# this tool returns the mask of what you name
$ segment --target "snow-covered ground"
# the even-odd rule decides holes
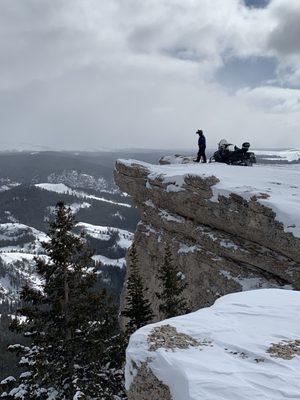
[[[233,166],[218,163],[204,164],[155,165],[133,160],[120,160],[120,162],[130,166],[136,164],[146,167],[150,172],[148,177],[150,181],[160,176],[167,185],[166,190],[170,192],[176,192],[184,190],[183,186],[185,177],[190,175],[194,175],[206,178],[214,175],[221,181],[213,186],[213,195],[210,201],[218,201],[218,195],[228,196],[232,193],[235,193],[248,200],[253,196],[257,196],[259,202],[272,209],[276,214],[276,219],[283,224],[285,231],[293,233],[295,237],[300,237],[300,164],[278,165],[256,165],[251,168],[249,167]],[[147,187],[151,190],[151,184],[148,180]]]
[[[36,255],[23,252],[3,252],[1,253],[0,254],[0,258],[6,265],[10,265],[14,264],[19,261],[26,262],[33,262]]]
[[[5,275],[0,278],[0,304],[2,299],[6,299],[12,301],[18,298],[18,291],[21,285],[27,282],[38,288],[42,283],[36,273],[36,263],[34,258],[38,254],[40,255],[44,253],[41,243],[50,239],[45,233],[34,228],[20,223],[5,223],[0,225],[0,241],[2,241],[2,247],[0,247],[0,261],[4,269]],[[97,226],[81,222],[75,226],[85,231],[87,235],[99,240],[109,240],[114,232],[118,234],[113,245],[117,248],[125,250],[131,245],[133,238],[133,234],[125,230],[103,226]],[[112,259],[101,255],[94,255],[95,262],[100,261],[106,265],[110,265],[114,267],[121,268],[125,265],[125,258]],[[89,207],[89,203],[72,203],[71,208],[75,214],[81,207]],[[51,213],[51,209],[47,210]],[[47,257],[43,254],[42,257]]]
[[[4,223],[0,225],[0,241],[6,241],[7,243],[5,247],[0,247],[0,253],[7,252],[38,253],[42,251],[41,242],[47,241],[48,237],[45,233],[34,228],[23,224],[17,223]],[[29,237],[29,241],[21,245],[15,244],[27,236]],[[31,236],[34,240],[30,240]]]
[[[263,159],[271,161],[288,161],[286,162],[300,161],[300,149],[288,149],[286,150],[253,150],[256,155]]]
[[[111,237],[111,233],[118,233],[118,238],[116,242],[116,245],[123,249],[129,248],[133,240],[133,233],[129,232],[129,231],[113,227],[101,226],[94,225],[82,222],[76,224],[76,227],[83,229],[87,235],[100,240],[106,240],[108,241]]]
[[[0,240],[2,243],[2,247],[0,247],[0,259],[2,270],[5,274],[0,280],[0,297],[12,301],[18,298],[18,291],[20,286],[27,282],[38,288],[41,284],[40,278],[37,276],[34,257],[38,254],[44,253],[40,242],[47,241],[49,238],[45,233],[34,228],[20,223],[5,223],[0,225]]]
[[[261,290],[230,294],[218,299],[213,306],[196,312],[143,327],[132,336],[127,350],[126,371],[126,385],[128,390],[142,363],[147,363],[156,377],[170,388],[172,400],[284,400],[289,399],[298,400],[300,396],[300,292],[275,289],[259,289]],[[161,345],[153,352],[150,348],[153,343],[149,338],[154,328],[167,324],[177,330],[169,342],[185,343],[192,340],[192,344],[180,349],[176,347],[171,349],[163,345],[164,340],[161,336]],[[180,337],[181,333],[188,335],[188,337]]]
[[[62,183],[39,183],[41,184],[36,184],[35,186],[41,189],[54,192],[61,194],[65,194],[74,196],[79,198],[88,199],[104,202],[112,204],[115,204],[122,207],[131,207],[131,205],[127,203],[122,203],[107,199],[106,198],[93,195],[86,193],[85,192],[73,189]]]
[[[5,192],[16,187],[20,185],[19,183],[11,181],[9,178],[0,178],[0,193]]]
[[[34,228],[23,224],[17,223],[2,223],[4,224],[0,224],[0,240],[14,240],[21,235],[27,234],[31,234],[36,237],[36,239],[43,241],[47,240],[47,236],[45,233]]]
[[[107,265],[115,267],[122,268],[126,265],[126,261],[125,258],[113,259],[100,255],[94,255],[93,258],[94,261],[104,263],[102,264]]]
[[[47,178],[47,182],[54,184],[60,184],[62,183],[74,189],[93,189],[99,191],[103,191],[112,192],[107,190],[109,186],[107,181],[103,177],[97,178],[91,175],[80,173],[75,170],[68,171],[66,170],[61,173],[51,173]]]
[[[133,233],[125,230],[113,227],[99,226],[94,225],[86,223],[80,222],[75,226],[85,231],[86,235],[94,238],[99,240],[106,241],[110,240],[112,233],[117,233],[118,235],[114,246],[118,247],[122,249],[127,250],[131,246],[133,239]],[[126,263],[125,257],[115,259],[109,258],[105,256],[97,254],[93,256],[94,262],[100,262],[107,265],[123,268]]]
[[[18,292],[20,288],[20,283],[24,284],[26,282],[38,288],[41,286],[41,278],[37,275],[36,270],[35,254],[33,254],[22,252],[0,252],[0,259],[3,265],[6,266],[7,272],[5,276],[0,279],[0,288],[2,287],[2,291],[6,298],[9,299],[14,300],[18,298]],[[47,258],[47,256],[43,255],[39,255],[39,257]]]

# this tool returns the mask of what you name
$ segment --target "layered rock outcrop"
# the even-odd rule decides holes
[[[157,288],[156,272],[164,254],[164,244],[169,242],[173,256],[188,284],[186,294],[193,310],[212,305],[216,299],[228,293],[259,288],[281,287],[286,288],[299,287],[300,279],[300,168],[294,167],[290,170],[272,166],[248,168],[219,165],[152,165],[132,160],[120,160],[116,163],[115,180],[121,190],[131,195],[141,214],[141,221],[137,228],[134,239],[141,265],[141,271],[148,288],[156,318],[159,319],[157,299],[155,295]],[[126,264],[130,272],[130,258]]]

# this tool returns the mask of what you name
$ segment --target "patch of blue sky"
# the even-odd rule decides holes
[[[244,0],[246,6],[250,7],[259,8],[263,8],[267,6],[269,2],[269,0]]]
[[[276,72],[277,66],[277,61],[275,58],[267,57],[252,57],[248,58],[231,58],[226,61],[223,67],[216,72],[215,79],[222,85],[234,90],[245,87],[255,87],[268,84],[271,82],[273,83],[277,81],[277,76]]]

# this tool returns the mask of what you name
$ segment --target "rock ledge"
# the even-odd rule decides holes
[[[157,290],[156,272],[164,254],[164,244],[169,242],[173,256],[188,284],[187,297],[193,310],[212,305],[216,299],[228,293],[261,288],[281,288],[292,289],[300,285],[300,165],[286,168],[273,166],[259,166],[251,168],[229,166],[220,164],[197,165],[193,164],[152,165],[134,160],[117,160],[115,172],[115,179],[121,190],[131,195],[141,214],[141,221],[137,228],[134,239],[141,264],[141,272],[148,287],[155,314],[156,320],[160,319],[155,291]],[[128,258],[127,265],[130,272],[130,262]]]

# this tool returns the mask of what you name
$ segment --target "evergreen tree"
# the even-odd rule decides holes
[[[117,311],[111,304],[105,292],[96,292],[93,288],[96,282],[96,276],[93,270],[92,253],[87,246],[84,235],[76,236],[72,231],[74,227],[74,220],[71,210],[66,208],[63,203],[57,203],[55,219],[50,225],[49,235],[50,240],[42,244],[49,258],[36,258],[37,270],[42,282],[40,290],[26,285],[21,292],[21,298],[25,304],[19,311],[20,318],[15,319],[12,329],[23,333],[29,340],[29,346],[16,345],[10,346],[10,350],[21,356],[20,363],[26,369],[15,383],[11,377],[1,385],[8,390],[2,397],[6,399],[39,400],[108,400],[124,398],[122,372],[121,368],[124,354],[123,347],[124,342],[118,330]]]
[[[173,260],[172,254],[169,245],[167,244],[165,249],[165,253],[163,262],[159,268],[157,277],[160,282],[160,292],[156,293],[156,295],[161,302],[159,310],[164,318],[169,318],[184,314],[188,312],[188,306],[183,294],[184,290],[187,286],[183,275],[176,266]]]
[[[125,310],[121,314],[129,319],[126,325],[126,330],[129,335],[141,327],[148,324],[151,320],[153,316],[150,303],[146,296],[147,288],[144,287],[143,281],[139,270],[137,253],[135,245],[133,244],[130,251],[131,264],[130,269],[130,273],[126,283],[127,287],[126,306]]]

